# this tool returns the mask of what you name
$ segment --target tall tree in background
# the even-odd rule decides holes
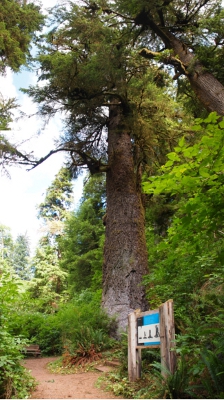
[[[70,1],[70,10],[58,7],[55,12],[55,29],[48,36],[48,42],[41,48],[38,60],[40,64],[40,80],[46,82],[39,87],[31,87],[27,91],[40,106],[40,115],[49,117],[60,111],[66,111],[65,133],[57,147],[39,161],[39,164],[56,151],[67,151],[70,156],[70,166],[75,174],[79,167],[87,166],[91,173],[106,172],[107,210],[105,222],[106,226],[106,238],[104,250],[103,281],[103,305],[110,315],[118,314],[120,329],[126,326],[128,313],[137,308],[148,309],[141,277],[148,272],[144,220],[144,211],[141,192],[141,169],[145,158],[153,156],[160,158],[163,151],[158,150],[160,139],[164,144],[164,149],[172,143],[177,131],[179,113],[178,108],[161,88],[156,85],[158,73],[157,69],[148,69],[148,62],[141,58],[130,43],[134,38],[125,25],[118,24],[114,25],[109,16],[100,12],[94,4],[86,2],[79,6]],[[158,86],[163,86],[163,74]]]
[[[59,246],[61,255],[60,264],[63,270],[68,272],[68,286],[70,294],[78,293],[84,289],[90,288],[93,290],[102,289],[102,273],[103,249],[105,233],[105,229],[102,222],[104,216],[106,212],[106,195],[105,176],[101,174],[88,177],[84,185],[83,194],[78,210],[70,215],[66,220],[63,234],[59,241]]]
[[[9,228],[5,226],[0,224],[0,274],[4,271],[12,268],[12,263],[13,243],[13,239]]]
[[[28,280],[31,278],[31,274],[29,262],[30,252],[29,243],[29,239],[26,234],[22,235],[21,233],[20,235],[18,235],[15,241],[13,248],[13,254],[12,258],[13,262],[13,268],[16,274],[20,279],[24,280]]]
[[[40,241],[39,245],[37,248],[31,264],[34,272],[34,278],[30,281],[29,286],[29,291],[32,297],[36,299],[40,299],[40,309],[43,311],[53,312],[51,311],[54,310],[54,306],[58,307],[57,306],[62,294],[67,288],[67,273],[60,268],[59,263],[58,255],[54,247],[50,246],[47,238],[43,237]]]
[[[53,181],[46,191],[46,195],[44,200],[38,207],[38,217],[43,220],[44,224],[43,229],[44,235],[40,240],[34,256],[32,260],[32,267],[34,271],[34,277],[31,282],[29,290],[34,298],[41,298],[43,303],[43,308],[47,307],[52,311],[52,304],[58,301],[62,293],[67,287],[67,273],[60,268],[59,261],[61,255],[58,240],[63,232],[65,220],[69,213],[69,208],[71,207],[73,190],[72,188],[71,175],[70,171],[63,166],[56,175]]]
[[[68,168],[62,167],[56,175],[52,183],[49,187],[46,192],[45,200],[38,207],[38,218],[42,219],[45,227],[42,229],[45,230],[49,240],[53,239],[53,244],[56,245],[56,239],[61,233],[63,229],[63,225],[70,207],[72,203],[73,189],[71,179],[72,181],[72,175]]]

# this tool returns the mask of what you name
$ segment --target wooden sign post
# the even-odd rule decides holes
[[[128,365],[129,381],[134,381],[141,377],[141,350],[147,348],[160,348],[161,354],[161,363],[163,376],[166,377],[165,369],[169,370],[172,374],[175,370],[176,362],[176,356],[175,352],[171,350],[174,346],[175,332],[174,323],[173,300],[168,300],[167,302],[161,305],[158,309],[145,312],[141,312],[141,309],[136,310],[128,316]]]
[[[164,303],[159,307],[160,319],[160,324],[161,344],[160,348],[161,358],[161,367],[162,375],[166,378],[166,372],[164,371],[164,367],[168,370],[173,374],[175,370],[176,366],[176,352],[172,350],[175,346],[174,340],[175,340],[174,312],[173,305],[173,300],[169,300]]]

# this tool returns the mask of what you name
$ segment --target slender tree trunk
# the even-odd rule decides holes
[[[128,314],[138,308],[146,310],[148,306],[145,296],[145,292],[141,283],[143,275],[148,274],[144,218],[144,210],[142,204],[140,191],[138,187],[136,174],[134,168],[131,139],[128,130],[125,125],[123,116],[122,109],[119,105],[113,105],[110,110],[108,132],[108,154],[110,170],[107,173],[107,204],[106,227],[106,238],[104,252],[103,281],[103,296],[102,300],[103,306],[107,311],[110,316],[115,315],[117,318],[120,331],[125,330],[128,320]]]

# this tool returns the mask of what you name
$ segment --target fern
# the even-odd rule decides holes
[[[223,394],[224,392],[224,381],[223,377],[224,373],[224,357],[223,353],[219,353],[217,354],[208,349],[204,349],[201,356],[203,361],[206,366],[211,379],[211,383],[207,379],[202,381],[203,385],[208,393],[209,396],[214,396],[214,390],[217,395]]]
[[[185,359],[182,355],[179,360],[175,372],[172,374],[166,367],[161,367],[160,363],[156,362],[152,364],[157,370],[154,371],[154,375],[156,376],[159,383],[160,391],[160,396],[163,398],[168,398],[173,399],[184,398],[195,397],[195,393],[193,391],[193,386],[189,382],[189,369]],[[164,377],[162,373],[165,373],[166,378],[164,382]]]

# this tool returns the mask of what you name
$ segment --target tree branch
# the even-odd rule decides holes
[[[175,68],[178,72],[179,73],[175,75],[173,79],[175,79],[182,74],[187,76],[189,74],[187,70],[187,66],[182,63],[179,59],[171,55],[169,55],[165,53],[163,53],[151,51],[145,48],[144,48],[140,50],[139,55],[147,59],[154,59],[167,65],[171,65],[175,67]]]
[[[106,172],[109,168],[108,164],[103,164],[101,160],[102,159],[96,159],[85,152],[81,150],[74,145],[74,147],[71,147],[70,143],[67,143],[67,145],[56,149],[51,151],[43,157],[35,162],[35,165],[31,166],[33,167],[28,170],[31,170],[35,168],[41,164],[54,154],[59,153],[57,152],[63,151],[73,153],[75,153],[81,158],[82,162],[79,162],[72,157],[73,162],[75,166],[82,166],[87,165],[91,174],[93,174],[101,172]]]
[[[71,151],[71,149],[67,148],[62,147],[64,148],[60,148],[53,150],[52,150],[46,155],[38,160],[34,161],[33,164],[32,169],[31,167],[28,171],[33,169],[40,165],[41,164],[45,161],[51,156],[54,154],[55,154],[61,151]]]

